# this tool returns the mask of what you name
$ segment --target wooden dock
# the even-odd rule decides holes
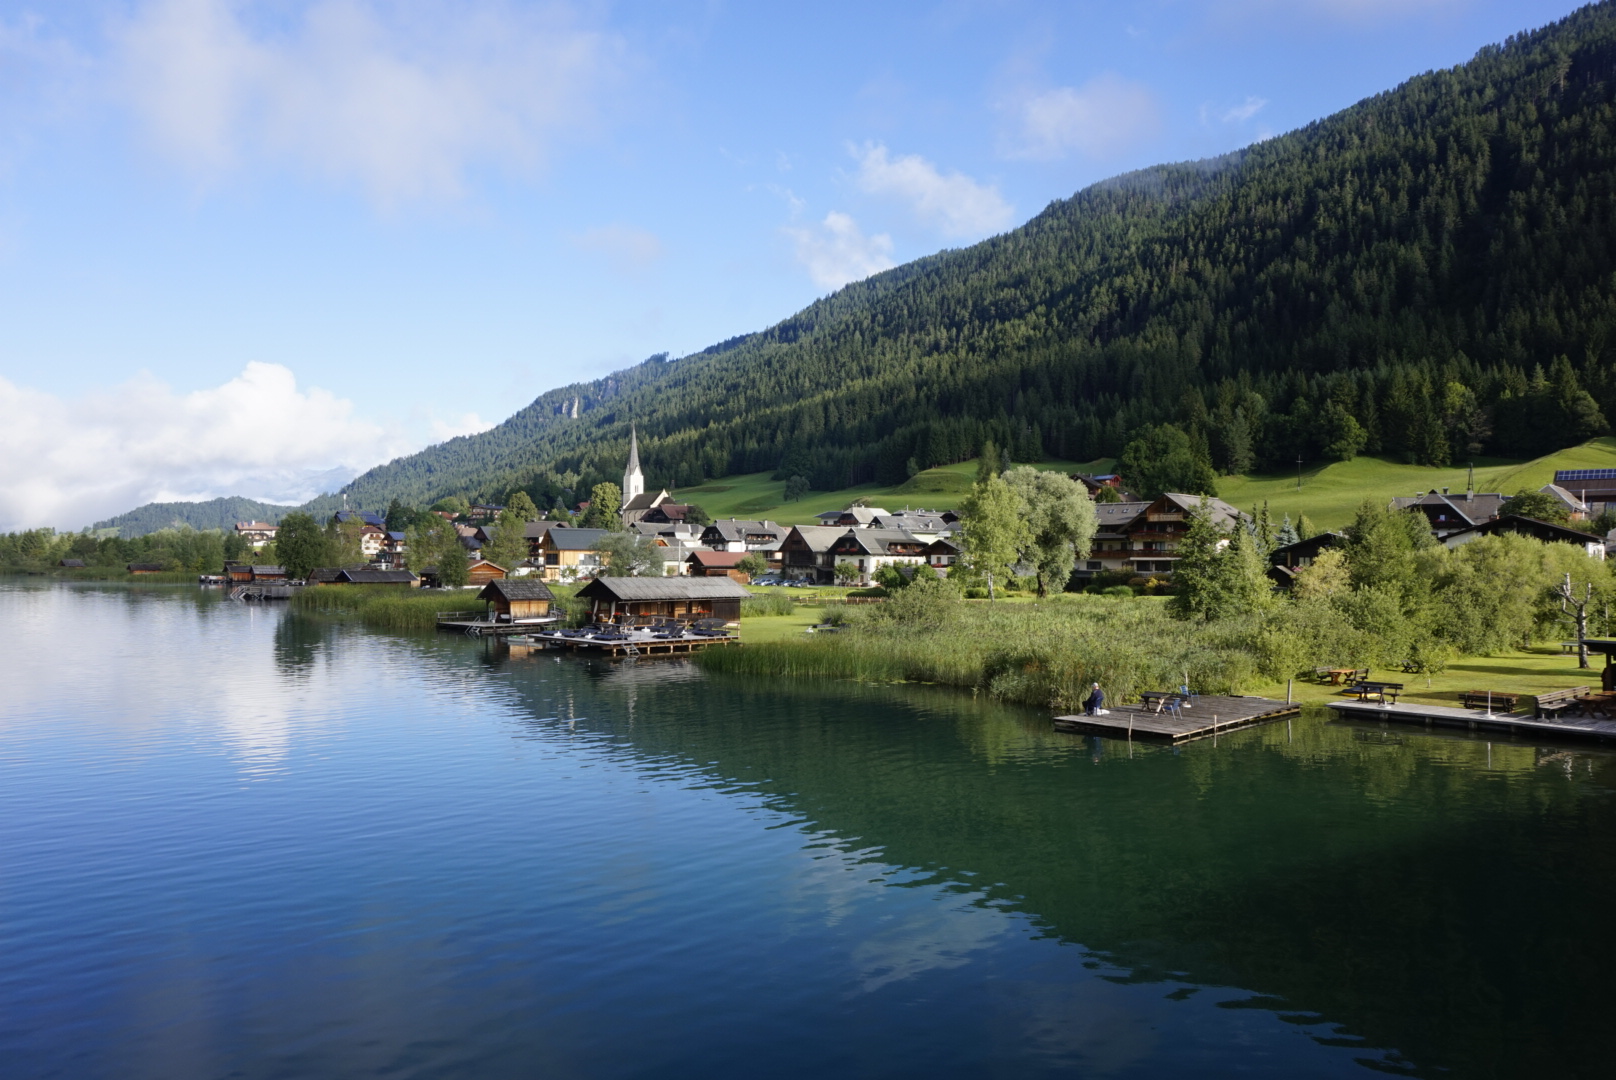
[[[440,619],[435,622],[436,629],[462,633],[471,636],[487,636],[494,637],[533,634],[546,627],[550,623],[514,623],[475,619]]]
[[[580,654],[613,657],[665,656],[690,654],[710,647],[739,644],[739,637],[731,635],[717,637],[686,634],[677,638],[653,638],[648,635],[635,635],[627,640],[600,640],[590,637],[569,637],[551,632],[531,634],[523,640],[525,644],[543,648],[568,651]]]
[[[1057,731],[1079,734],[1166,741],[1176,745],[1221,734],[1253,725],[1298,715],[1301,705],[1258,697],[1197,695],[1193,702],[1176,713],[1166,711],[1156,712],[1137,704],[1116,706],[1105,716],[1070,715],[1055,717],[1054,726]]]
[[[1616,721],[1583,718],[1537,719],[1527,714],[1409,703],[1385,704],[1352,701],[1328,703],[1328,707],[1344,718],[1381,723],[1397,723],[1458,728],[1479,732],[1494,732],[1559,740],[1572,739],[1577,740],[1616,741]]]

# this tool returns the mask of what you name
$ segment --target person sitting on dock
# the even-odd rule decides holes
[[[1091,692],[1083,703],[1086,715],[1097,716],[1104,706],[1105,696],[1098,682],[1093,682],[1091,686]]]

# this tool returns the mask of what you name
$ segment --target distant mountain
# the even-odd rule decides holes
[[[199,530],[229,530],[236,522],[257,520],[276,524],[286,514],[299,508],[295,506],[273,504],[240,497],[227,497],[198,502],[174,502],[150,503],[128,512],[93,524],[92,529],[118,528],[121,537],[130,538],[168,528],[190,527]]]

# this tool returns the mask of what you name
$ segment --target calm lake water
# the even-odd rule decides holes
[[[1312,716],[1175,750],[1056,735],[1042,714],[993,706],[950,691],[715,679],[682,662],[587,663],[446,636],[382,634],[232,603],[194,589],[9,585],[0,592],[0,1075],[31,1077],[1223,1076],[1613,1076],[1616,759],[1603,752],[1355,727]]]

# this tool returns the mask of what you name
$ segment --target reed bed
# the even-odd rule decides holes
[[[482,609],[482,604],[470,589],[463,592],[424,591],[404,586],[312,586],[296,590],[290,601],[293,610],[302,614],[354,618],[367,625],[387,629],[433,629],[437,611]]]
[[[907,613],[883,611],[885,604],[845,612],[840,632],[702,653],[697,662],[710,671],[760,675],[849,679],[872,682],[909,681],[956,686],[1012,702],[1056,709],[1076,709],[1096,680],[1115,701],[1145,690],[1175,687],[1186,680],[1200,693],[1236,693],[1261,679],[1251,645],[1252,627],[1237,619],[1211,626],[1182,623],[1169,617],[1159,602],[1105,597],[1065,596],[1039,604],[985,604],[945,602]]]

